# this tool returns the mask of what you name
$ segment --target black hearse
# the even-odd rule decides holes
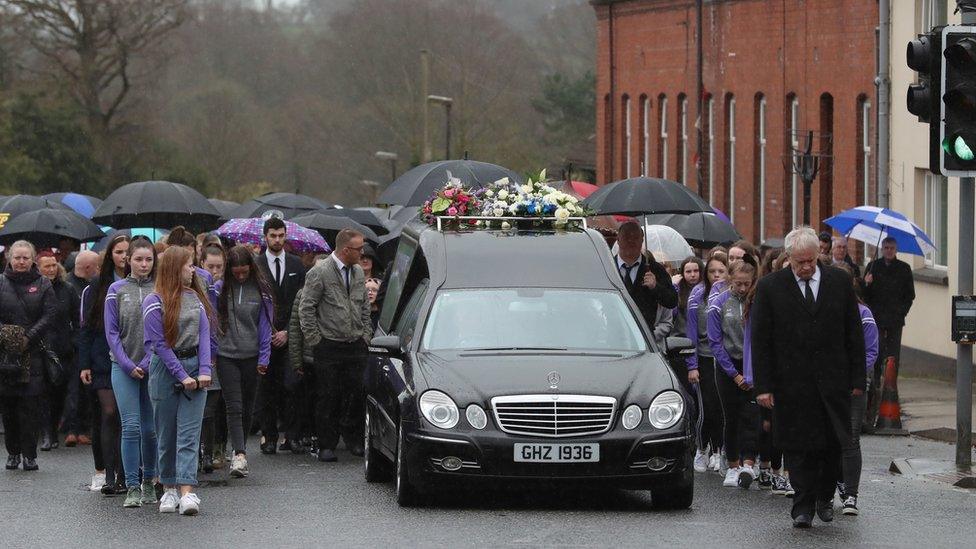
[[[562,482],[594,481],[627,489],[650,489],[657,508],[684,508],[692,505],[694,440],[683,391],[618,276],[604,239],[595,231],[583,229],[439,230],[415,221],[404,229],[386,281],[386,293],[366,372],[365,475],[367,482],[395,479],[397,501],[402,505],[418,504],[418,496],[441,487],[479,481]],[[687,338],[670,338],[672,357],[691,347]]]

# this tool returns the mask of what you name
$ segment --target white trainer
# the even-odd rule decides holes
[[[196,494],[191,492],[182,496],[179,501],[179,515],[191,516],[196,515],[199,511],[200,498]]]
[[[175,513],[179,504],[180,499],[175,488],[165,489],[164,493],[160,499],[159,510],[160,513]]]
[[[751,466],[745,465],[738,469],[737,483],[740,488],[748,490],[752,483],[756,477],[755,469]]]
[[[248,476],[249,472],[247,460],[244,454],[237,454],[233,457],[229,473],[232,477],[241,478]]]
[[[696,453],[694,460],[694,470],[697,472],[702,473],[707,470],[707,463],[708,459],[706,455],[699,449]]]
[[[738,487],[738,480],[739,468],[728,468],[723,484],[724,487]]]
[[[717,452],[711,454],[709,458],[708,464],[708,468],[713,471],[719,471],[721,467],[720,460],[720,454]]]
[[[96,473],[92,475],[91,482],[89,489],[94,492],[99,492],[104,485],[106,481],[106,477],[105,473],[100,473],[96,472]]]

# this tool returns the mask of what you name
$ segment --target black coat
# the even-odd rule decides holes
[[[297,292],[304,287],[306,270],[300,258],[286,252],[282,276],[283,283],[279,285],[275,283],[274,274],[269,267],[266,254],[262,252],[255,259],[274,292],[275,308],[275,318],[274,327],[275,331],[287,330]]]
[[[812,309],[806,304],[792,270],[787,268],[771,274],[759,280],[750,313],[752,354],[755,394],[773,393],[775,401],[773,412],[773,433],[776,446],[785,452],[800,452],[825,447],[831,428],[841,442],[850,437],[851,393],[854,388],[865,389],[864,360],[865,352],[861,322],[851,278],[839,269],[821,266],[821,278],[816,304]]]
[[[57,303],[57,311],[51,325],[47,339],[51,348],[57,353],[63,364],[67,366],[69,361],[73,359],[75,353],[76,339],[80,317],[80,295],[70,282],[57,280],[52,283]]]
[[[0,394],[35,396],[43,392],[43,360],[39,348],[41,342],[49,338],[49,332],[57,313],[57,300],[50,280],[40,275],[35,266],[27,273],[14,273],[8,264],[0,282],[0,323],[24,326],[28,342],[28,350],[31,354],[30,381],[27,385],[14,385],[0,384]]]
[[[864,289],[865,301],[872,312],[879,327],[895,327],[904,326],[906,317],[915,298],[914,282],[911,267],[906,263],[896,258],[889,264],[882,257],[871,262],[867,267],[866,272],[871,273],[873,280],[871,284],[865,284]]]
[[[636,304],[648,326],[653,329],[656,319],[659,305],[671,309],[678,305],[678,296],[665,267],[652,258],[642,254],[633,285],[628,292]],[[650,289],[643,285],[643,277],[649,271],[653,272],[658,280],[655,289]],[[616,255],[613,264],[619,265]],[[622,275],[620,268],[617,273]]]

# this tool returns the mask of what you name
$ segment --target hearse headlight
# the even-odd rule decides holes
[[[632,430],[638,426],[642,418],[643,414],[641,409],[638,405],[634,404],[627,407],[623,412],[621,422],[623,427],[628,430]]]
[[[648,411],[648,417],[651,424],[658,429],[666,429],[672,427],[681,419],[684,407],[684,401],[680,394],[674,391],[665,391],[658,395],[652,402]]]
[[[470,425],[479,430],[484,429],[487,425],[488,420],[486,412],[481,407],[476,404],[471,404],[466,409],[466,418]]]
[[[435,390],[429,390],[422,394],[419,403],[421,412],[428,421],[439,428],[450,429],[457,425],[459,418],[459,413],[458,408],[453,400],[445,393]]]

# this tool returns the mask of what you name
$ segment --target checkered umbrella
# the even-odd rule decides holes
[[[874,206],[858,206],[823,221],[828,225],[848,237],[878,247],[885,238],[890,237],[894,238],[898,246],[898,251],[922,256],[936,249],[930,237],[920,228],[899,212]]]

